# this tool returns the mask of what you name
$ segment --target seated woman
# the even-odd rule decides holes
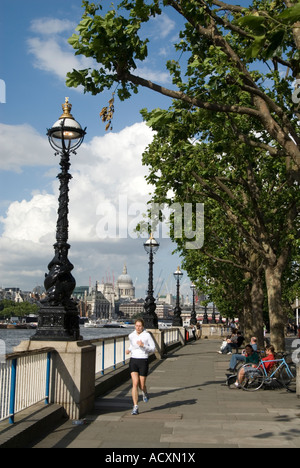
[[[217,352],[220,354],[232,354],[232,351],[230,346],[231,340],[231,335],[228,335],[226,339],[224,339],[224,340],[219,351]]]
[[[244,349],[242,353],[243,354],[233,354],[230,361],[229,367],[227,370],[232,373],[235,372],[236,367],[239,362],[245,362],[246,360],[246,350]],[[255,352],[258,348],[257,345],[257,338],[252,336],[250,344]]]
[[[266,357],[261,360],[265,363],[259,367],[264,367],[267,373],[267,374],[271,371],[275,364],[274,360],[276,359],[275,356],[275,350],[273,346],[271,345],[270,345],[266,347]]]
[[[253,348],[250,344],[245,347],[245,354],[246,358],[245,359],[245,364],[252,364],[252,367],[257,367],[260,361],[260,357],[256,351],[255,352]],[[245,369],[242,367],[238,375],[238,378],[234,385],[237,387],[239,387],[245,376]]]
[[[230,343],[231,348],[235,349],[239,349],[242,345],[245,340],[245,339],[241,332],[239,331],[238,330],[236,335],[232,337],[231,344]]]

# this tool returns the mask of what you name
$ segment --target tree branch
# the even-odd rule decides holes
[[[126,71],[123,76],[119,76],[119,80],[124,80],[132,82],[134,84],[142,86],[148,88],[161,94],[172,98],[186,102],[193,106],[212,111],[216,112],[229,113],[234,113],[242,115],[248,115],[257,118],[261,118],[260,112],[255,109],[247,107],[235,105],[225,105],[214,103],[206,102],[201,100],[197,98],[193,98],[182,92],[177,91],[166,88],[141,77],[132,74]]]
[[[204,254],[205,255],[213,260],[217,261],[217,262],[231,265],[243,271],[246,271],[252,274],[256,274],[256,271],[245,265],[242,265],[235,262],[231,260],[225,259],[220,258],[213,255],[207,252],[206,249],[202,249],[202,251]]]
[[[213,4],[220,7],[220,10],[228,10],[228,11],[241,13],[243,12],[245,8],[241,7],[242,6],[228,4],[224,2],[217,0],[213,0]]]
[[[242,223],[240,218],[234,213],[232,209],[224,199],[214,191],[210,184],[209,184],[201,177],[194,171],[191,172],[193,176],[200,184],[206,191],[205,195],[214,200],[220,205],[226,214],[230,221],[237,229],[243,237],[249,241],[250,245],[266,259],[268,254],[272,249],[268,240],[268,236],[265,231],[264,226],[262,226],[253,219],[246,216],[245,213],[241,212],[240,213],[247,221],[251,227],[251,230],[245,228]],[[253,231],[254,227],[258,234],[258,239]]]

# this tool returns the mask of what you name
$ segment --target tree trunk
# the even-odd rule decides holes
[[[276,351],[285,351],[285,333],[286,317],[282,303],[282,277],[283,269],[278,266],[278,264],[275,266],[267,266],[265,270],[265,274],[267,289],[268,297],[269,317],[270,321],[271,343],[275,348]]]
[[[264,326],[263,313],[264,297],[264,293],[263,282],[260,274],[253,276],[251,291],[250,291],[252,311],[252,328],[253,336],[257,337],[258,349],[264,349]]]
[[[251,282],[249,281],[245,288],[244,295],[244,307],[243,312],[242,327],[246,343],[250,343],[252,336],[257,338],[259,348],[263,349],[264,345],[263,318],[264,291],[263,289],[262,278],[258,275],[253,276],[246,272],[245,277],[248,281],[251,277]]]
[[[245,288],[244,295],[244,300],[243,321],[243,333],[245,338],[246,344],[249,344],[252,336],[253,336],[252,323],[252,312],[251,301],[250,288],[250,284],[247,284]]]

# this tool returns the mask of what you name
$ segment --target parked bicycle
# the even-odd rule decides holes
[[[269,386],[276,382],[283,386],[289,391],[295,393],[296,391],[296,365],[293,363],[287,363],[285,358],[289,355],[285,355],[280,359],[276,359],[268,361],[261,361],[257,367],[250,364],[243,365],[238,371],[237,380],[243,390],[250,391],[256,391],[260,389],[264,386]],[[265,365],[273,362],[274,364],[269,372],[267,372]]]

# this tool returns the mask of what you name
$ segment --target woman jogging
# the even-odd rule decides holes
[[[146,380],[148,375],[149,363],[148,358],[150,353],[155,352],[155,344],[151,334],[144,330],[144,321],[138,318],[135,322],[135,331],[129,335],[130,346],[126,353],[127,354],[131,353],[131,357],[129,367],[132,380],[132,390],[133,408],[132,415],[138,415],[139,413],[138,401],[139,395],[139,388],[143,391],[143,400],[146,404],[149,399],[146,386]]]

